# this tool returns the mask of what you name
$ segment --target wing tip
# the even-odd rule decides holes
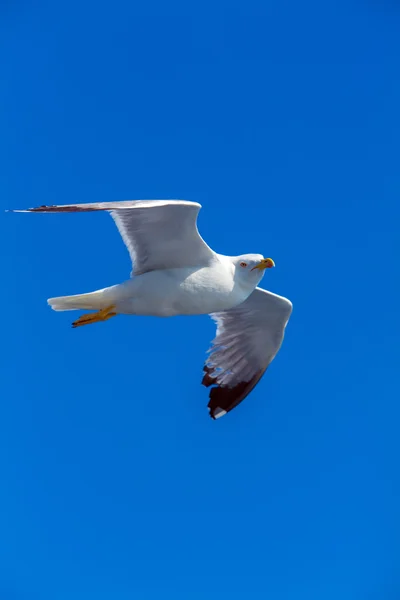
[[[226,415],[228,411],[225,410],[220,407],[211,408],[210,406],[209,411],[210,417],[214,420],[216,420]]]
[[[71,212],[73,208],[73,205],[68,206],[46,205],[40,205],[42,206],[28,208],[24,209],[7,209],[6,212],[18,213],[39,212]]]
[[[208,387],[212,386],[209,395],[209,401],[208,405],[210,417],[215,420],[225,415],[240,404],[249,394],[260,380],[267,368],[257,371],[253,377],[248,381],[243,381],[231,386],[230,385],[218,384],[217,378],[212,376],[213,370],[205,364],[204,369],[204,374],[202,384]]]

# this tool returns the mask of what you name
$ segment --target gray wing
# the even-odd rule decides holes
[[[122,238],[128,249],[133,265],[132,274],[137,275],[153,270],[191,266],[205,266],[214,258],[215,254],[202,239],[197,228],[197,218],[201,205],[194,202],[174,200],[140,200],[131,201],[78,204],[51,206],[42,206],[17,212],[39,212],[48,213],[109,211],[117,226]]]
[[[292,305],[289,300],[257,287],[246,301],[232,309],[210,315],[217,322],[217,333],[204,368],[203,386],[212,386],[208,405],[211,417],[215,419],[224,415],[243,401],[256,385],[277,353],[283,341],[284,331],[292,310]]]

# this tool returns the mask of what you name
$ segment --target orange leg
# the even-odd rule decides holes
[[[72,327],[74,328],[86,325],[93,323],[106,321],[112,317],[116,316],[118,314],[114,311],[116,306],[112,305],[112,306],[107,307],[98,311],[94,313],[85,314],[80,317],[72,323]]]

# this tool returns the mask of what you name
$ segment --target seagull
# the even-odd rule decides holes
[[[167,317],[178,315],[192,315],[209,314],[216,323],[216,333],[203,368],[202,384],[210,389],[208,406],[211,419],[217,419],[225,415],[245,399],[259,381],[281,347],[286,326],[292,311],[292,303],[287,299],[258,287],[266,269],[276,266],[274,261],[259,254],[245,254],[238,256],[227,256],[214,252],[199,235],[197,220],[201,205],[195,202],[179,200],[136,200],[126,201],[44,206],[11,212],[63,213],[105,211],[110,213],[129,252],[133,266],[130,279],[120,284],[84,294],[51,298],[47,302],[54,311],[89,310],[96,311],[81,316],[71,324],[74,328],[105,321],[119,314]]]

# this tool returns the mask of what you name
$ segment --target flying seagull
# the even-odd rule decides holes
[[[79,310],[92,310],[97,312],[81,315],[73,324],[74,328],[107,320],[119,314],[161,316],[210,314],[217,325],[217,332],[204,367],[202,384],[210,388],[208,408],[213,420],[223,416],[244,400],[258,382],[277,353],[283,341],[284,331],[292,310],[292,304],[288,299],[257,287],[267,269],[275,266],[273,260],[258,254],[245,254],[238,256],[227,256],[216,253],[202,239],[197,228],[197,218],[201,205],[194,202],[175,200],[141,200],[130,201],[44,206],[15,212],[62,213],[100,211],[108,211],[114,220],[131,257],[133,268],[130,279],[120,284],[89,293],[48,299],[48,304],[56,311]]]

